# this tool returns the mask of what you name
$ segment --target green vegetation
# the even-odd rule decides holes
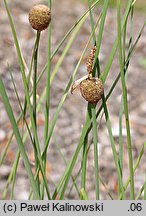
[[[44,199],[45,194],[48,199],[63,199],[67,198],[68,186],[70,194],[74,187],[76,191],[76,196],[80,199],[88,199],[88,194],[86,190],[87,169],[86,165],[88,160],[88,153],[91,146],[87,140],[90,133],[93,138],[94,155],[95,191],[96,200],[100,199],[100,183],[104,186],[108,195],[112,198],[112,195],[102,179],[100,177],[98,159],[99,155],[98,142],[98,129],[100,126],[100,118],[101,111],[105,119],[112,152],[118,183],[118,191],[116,195],[116,199],[137,199],[141,198],[146,199],[146,184],[145,180],[138,193],[135,195],[134,175],[145,153],[146,144],[145,143],[139,151],[136,163],[134,164],[132,148],[131,131],[129,120],[129,115],[127,95],[127,82],[126,78],[128,73],[128,68],[133,54],[145,27],[146,23],[141,23],[141,29],[134,41],[132,29],[134,23],[133,14],[136,1],[130,0],[125,1],[124,9],[124,13],[121,17],[121,12],[122,8],[120,0],[114,1],[103,1],[97,0],[92,3],[88,0],[88,8],[67,32],[62,39],[55,50],[51,54],[51,37],[53,37],[50,24],[48,31],[48,52],[47,61],[39,76],[37,74],[37,65],[39,60],[38,56],[39,42],[41,35],[40,31],[36,31],[36,38],[33,51],[30,57],[30,69],[25,65],[23,56],[11,14],[7,0],[4,0],[4,2],[15,44],[22,77],[25,98],[24,103],[21,102],[10,66],[9,71],[16,96],[17,102],[21,109],[20,117],[15,120],[14,111],[12,108],[1,75],[0,78],[0,94],[12,127],[11,135],[3,152],[0,159],[0,165],[2,165],[6,156],[6,152],[11,144],[12,139],[15,138],[18,148],[15,159],[13,163],[12,168],[7,180],[6,186],[3,191],[2,198],[5,199],[7,195],[9,186],[11,189],[10,197],[14,199],[15,182],[18,166],[21,157],[24,163],[30,184],[30,193],[28,199]],[[79,140],[69,163],[67,163],[60,147],[56,142],[54,135],[54,129],[59,115],[65,102],[82,61],[91,43],[97,47],[95,53],[92,75],[100,78],[103,84],[105,85],[114,59],[117,51],[119,59],[119,69],[117,76],[108,90],[106,95],[102,94],[101,106],[96,106],[96,104],[87,103],[86,116],[85,122],[81,131]],[[80,57],[73,72],[67,81],[61,98],[56,109],[52,119],[50,119],[50,93],[53,81],[62,63],[65,59],[72,44],[78,36],[79,32],[88,16],[90,18],[91,32]],[[110,113],[107,104],[108,99],[110,98],[119,80],[123,89],[121,91],[121,101],[119,115],[119,128],[122,128],[122,116],[125,116],[126,125],[127,145],[129,161],[129,174],[126,181],[123,180],[123,153],[122,130],[119,131],[120,142],[120,147],[117,151],[112,129]],[[105,22],[108,9],[112,5],[116,5],[117,17],[117,33],[116,37],[105,64],[103,73],[100,72],[100,62],[98,58],[103,40],[103,35],[105,27]],[[50,139],[54,139],[55,146],[66,166],[65,170],[58,182],[52,181],[56,188],[51,195],[50,188],[46,174],[46,168],[47,154],[49,151],[50,143]],[[41,151],[39,138],[37,128],[37,115],[43,105],[45,125],[44,126],[44,140],[43,151]],[[27,154],[25,144],[28,136],[31,142],[35,158],[35,174],[32,173],[31,164]],[[44,87],[42,95],[38,98],[36,97],[37,87],[44,73],[46,73],[46,83]],[[51,72],[51,65],[53,57],[57,54],[62,44],[67,41],[66,45],[57,63]],[[82,163],[77,174],[81,176],[81,185],[76,180],[76,176],[73,175],[73,171],[78,159],[81,156]],[[92,9],[99,4],[102,7],[101,14],[97,14],[95,24],[93,18]],[[18,124],[22,120],[23,133],[21,133]],[[33,88],[30,84],[31,73],[33,73]],[[130,28],[130,36],[126,36],[127,28]],[[51,0],[47,0],[50,8],[52,7]],[[30,73],[26,77],[26,70]],[[27,111],[29,118],[26,118],[26,111]],[[128,47],[125,45],[128,39]],[[71,178],[73,184],[69,184]],[[128,189],[130,185],[130,196]],[[33,102],[30,101],[33,96]],[[41,173],[42,179],[39,178]]]
[[[135,5],[135,9],[146,12],[146,1],[144,0],[136,0]],[[116,5],[116,0],[110,0],[109,2],[109,6],[112,7],[114,7],[115,9]],[[122,0],[121,2],[122,6],[126,6],[127,0]],[[89,1],[87,0],[79,0],[85,3],[86,3]],[[105,1],[103,0],[99,1],[101,2],[101,4]],[[95,0],[90,1],[93,3]]]

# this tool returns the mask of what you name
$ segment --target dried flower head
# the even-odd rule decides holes
[[[50,9],[45,5],[43,5],[39,4],[41,5],[37,5],[32,8],[29,13],[29,20],[30,24],[34,30],[40,31],[44,30],[49,26],[51,19],[51,14]]]
[[[88,75],[85,76],[79,79],[74,82],[71,88],[71,92],[72,94],[75,89],[80,89],[81,94],[84,99],[90,103],[96,104],[101,98],[104,92],[104,88],[102,82],[99,78],[95,77],[92,77],[92,74],[94,61],[96,49],[96,46],[93,47],[95,48],[92,48],[86,62]]]
[[[91,50],[89,55],[87,59],[86,66],[87,66],[87,70],[89,77],[92,77],[93,66],[95,55],[96,50],[96,46],[94,46]]]
[[[91,103],[97,103],[101,98],[103,94],[104,90],[102,82],[100,79],[94,77],[90,79],[88,78],[84,80],[80,83],[80,90],[81,94],[85,100]]]

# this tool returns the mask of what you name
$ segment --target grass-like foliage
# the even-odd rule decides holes
[[[24,94],[25,98],[23,104],[20,98],[10,65],[8,69],[21,112],[17,120],[14,116],[14,111],[11,106],[2,77],[0,77],[0,94],[12,128],[11,134],[7,143],[0,157],[0,166],[3,164],[9,148],[14,137],[18,146],[18,150],[5,186],[3,190],[2,198],[5,199],[10,187],[10,198],[14,199],[15,182],[20,158],[23,160],[30,184],[30,194],[28,199],[63,199],[67,198],[66,193],[69,190],[76,189],[76,198],[83,199],[89,199],[86,189],[87,180],[87,167],[88,155],[90,147],[89,143],[89,133],[93,138],[94,155],[95,191],[95,196],[97,200],[101,198],[100,184],[104,187],[107,194],[113,199],[110,189],[106,185],[99,173],[98,131],[100,124],[100,113],[105,119],[114,160],[118,183],[118,191],[116,195],[116,199],[137,199],[141,198],[146,199],[146,184],[145,180],[138,194],[135,193],[134,176],[137,169],[145,152],[146,142],[140,150],[135,165],[133,159],[131,133],[127,95],[127,82],[126,78],[128,73],[128,68],[133,54],[145,27],[145,23],[141,23],[141,29],[135,40],[133,40],[133,33],[131,29],[130,36],[126,34],[128,28],[132,29],[134,24],[133,14],[136,1],[132,0],[127,0],[124,6],[124,14],[121,13],[121,0],[113,1],[117,6],[117,36],[105,64],[103,72],[101,74],[99,57],[101,45],[103,41],[103,36],[107,12],[112,2],[108,0],[100,1],[101,0],[92,1],[89,0],[85,2],[88,8],[67,32],[53,52],[51,54],[51,37],[53,37],[50,24],[48,28],[48,46],[47,48],[48,52],[47,61],[39,75],[37,73],[37,66],[39,61],[38,54],[39,46],[41,35],[41,31],[36,31],[36,39],[32,53],[30,67],[26,66],[19,42],[7,0],[3,0],[9,21],[16,49],[23,82]],[[77,74],[82,61],[91,43],[96,47],[93,66],[92,76],[100,79],[105,86],[116,52],[119,58],[119,70],[116,77],[107,93],[102,95],[101,104],[99,107],[98,104],[87,102],[86,119],[81,131],[80,138],[69,163],[67,163],[60,147],[56,141],[53,134],[56,123],[65,101]],[[91,32],[85,46],[74,70],[68,80],[53,117],[50,120],[50,100],[51,102],[50,92],[54,79],[72,44],[78,36],[78,33],[87,18],[90,18],[90,26]],[[53,193],[46,175],[47,154],[49,151],[49,147],[51,139],[53,139],[56,147],[66,166],[66,168],[58,183],[54,182],[55,188]],[[117,150],[112,130],[110,116],[107,104],[108,99],[110,98],[117,85],[118,81],[121,81],[121,101],[119,113],[119,147],[117,152]],[[128,156],[129,160],[129,176],[127,176],[127,181],[123,180],[123,148],[122,125],[122,117],[125,116],[126,127]],[[41,152],[40,142],[37,127],[37,116],[39,112],[44,104],[44,130],[43,151]],[[28,137],[32,145],[34,156],[35,175],[32,171],[32,166],[27,154],[25,143]],[[58,52],[61,47],[67,41],[66,46],[52,72],[51,69],[51,63],[53,58]],[[37,87],[42,78],[46,72],[46,81],[41,96],[37,99]],[[77,176],[74,176],[73,171],[78,159],[81,155],[81,165]],[[100,14],[93,13],[93,8],[100,6],[101,10]],[[52,10],[52,1],[48,0],[48,7]],[[20,132],[19,122],[22,122],[23,133]],[[80,184],[75,180],[79,175],[81,179]],[[125,41],[129,41],[128,48]],[[69,183],[71,178],[72,184]],[[128,186],[130,186],[130,193],[128,187]],[[97,118],[99,123],[97,125]]]

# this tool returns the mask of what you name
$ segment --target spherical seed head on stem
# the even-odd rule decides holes
[[[40,31],[44,30],[49,26],[51,19],[51,14],[50,9],[45,5],[43,5],[39,4],[41,5],[37,5],[32,8],[29,13],[29,20],[30,24],[34,30]]]
[[[88,78],[84,80],[80,83],[80,90],[81,94],[85,100],[89,102],[89,103],[93,103],[93,104],[98,102],[101,98],[103,94],[104,90],[104,88],[101,80],[97,78],[94,77],[90,79]]]

